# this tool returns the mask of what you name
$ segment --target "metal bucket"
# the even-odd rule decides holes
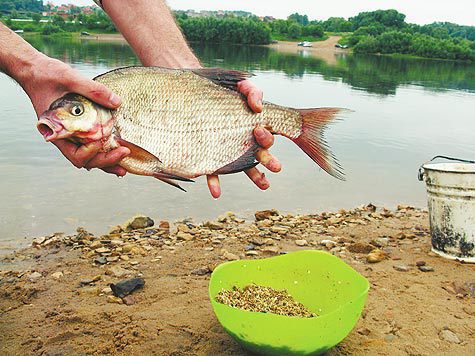
[[[475,263],[475,161],[461,160],[443,156],[436,156],[430,161],[421,166],[419,173],[419,180],[425,180],[428,196],[428,202],[430,225],[432,241],[432,251],[446,258],[460,260],[466,262]],[[460,162],[454,163],[430,163],[436,158],[443,158]]]

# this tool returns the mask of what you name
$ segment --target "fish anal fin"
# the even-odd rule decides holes
[[[258,148],[257,144],[255,144],[240,157],[236,160],[228,164],[214,172],[213,174],[217,175],[230,174],[239,172],[255,167],[259,162],[256,161],[255,155]]]
[[[241,81],[245,80],[253,76],[253,74],[245,71],[230,70],[219,68],[200,68],[198,69],[193,69],[192,72],[200,76],[210,80],[216,84],[235,91],[238,91],[237,87],[237,83]]]

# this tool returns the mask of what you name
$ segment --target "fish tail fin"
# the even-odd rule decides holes
[[[333,154],[324,138],[324,132],[327,125],[337,119],[341,113],[348,112],[349,110],[338,108],[316,108],[314,109],[297,109],[302,118],[302,128],[300,136],[292,140],[306,153],[306,154],[324,170],[331,175],[341,180],[345,180],[344,174],[342,168]]]

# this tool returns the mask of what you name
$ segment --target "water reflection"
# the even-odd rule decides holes
[[[468,62],[447,61],[412,58],[401,58],[385,56],[350,55],[343,53],[332,53],[333,60],[318,58],[308,51],[295,54],[282,53],[272,48],[262,46],[213,45],[196,43],[191,46],[204,65],[254,71],[280,71],[291,77],[301,78],[306,74],[321,74],[325,80],[340,80],[353,88],[375,94],[394,95],[398,87],[408,85],[417,85],[433,91],[456,90],[463,90],[475,93],[475,64]],[[102,42],[91,40],[52,38],[37,36],[27,38],[34,46],[49,55],[70,63],[86,63],[116,67],[139,64],[133,52],[125,42]]]

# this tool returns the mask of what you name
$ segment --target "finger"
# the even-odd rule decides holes
[[[101,168],[110,167],[118,165],[120,161],[130,153],[129,149],[125,147],[119,147],[115,149],[106,153],[99,153],[94,156],[84,167],[88,169],[97,168]]]
[[[273,172],[275,173],[280,172],[281,168],[281,165],[279,161],[274,157],[270,154],[268,150],[261,148],[257,150],[256,155],[257,160],[268,169]]]
[[[106,107],[113,109],[117,108],[121,103],[120,98],[108,88],[102,84],[89,79],[87,79],[79,75],[71,85],[71,91],[75,92],[86,97],[95,102]]]
[[[265,176],[265,174],[261,172],[256,168],[252,168],[250,169],[245,171],[246,174],[256,185],[258,187],[262,190],[267,190],[270,186],[270,184]]]
[[[123,167],[117,165],[115,166],[101,168],[104,172],[117,175],[119,177],[125,176],[127,172]]]
[[[207,182],[209,190],[212,196],[216,199],[220,197],[221,193],[221,189],[219,179],[220,178],[216,175],[208,175],[207,178]]]
[[[98,153],[102,146],[102,142],[96,141],[84,145],[78,146],[75,144],[66,140],[59,140],[54,142],[53,142],[67,159],[77,168],[82,168]]]
[[[262,108],[263,104],[262,105],[263,91],[258,88],[249,80],[245,80],[238,83],[238,90],[247,97],[249,107],[255,112],[258,113],[262,112]]]
[[[262,148],[267,149],[271,147],[273,145],[274,141],[274,136],[267,130],[261,127],[256,127],[254,130],[254,135],[256,139],[256,141]]]

